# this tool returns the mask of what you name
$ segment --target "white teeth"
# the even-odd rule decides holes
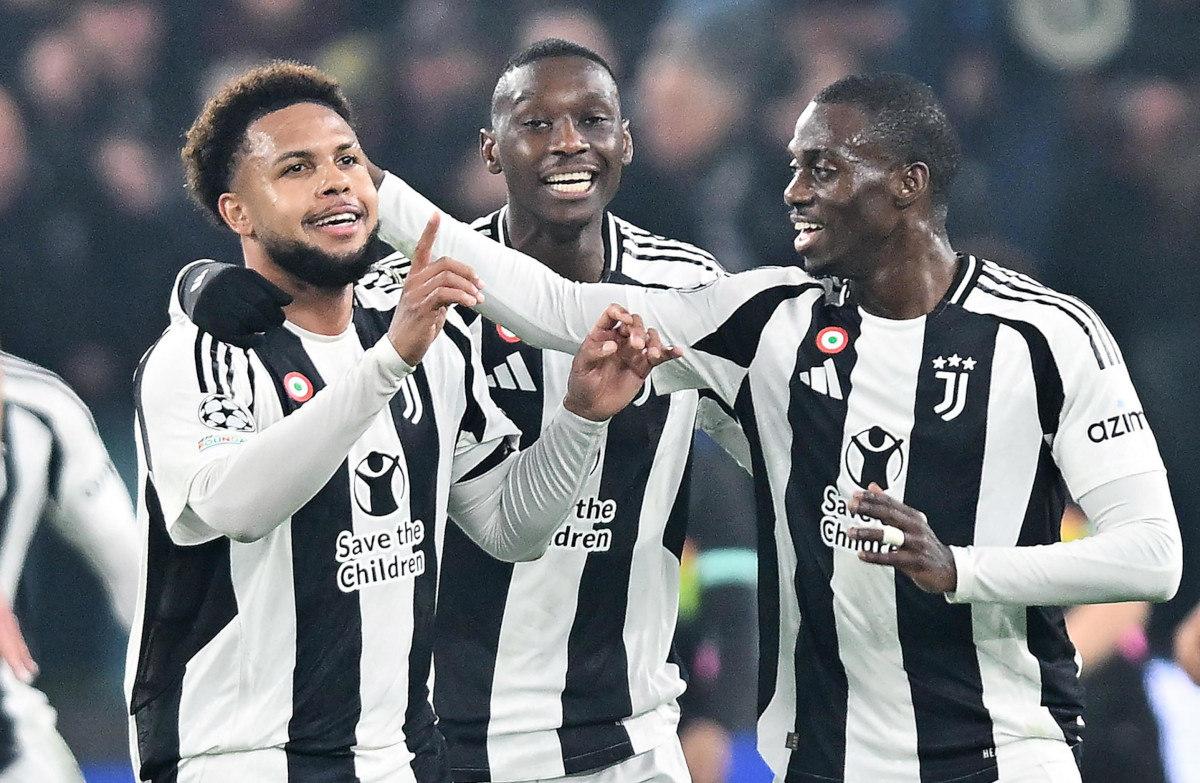
[[[351,212],[343,212],[330,215],[315,221],[315,225],[324,227],[325,226],[349,224],[357,220],[358,216]]]
[[[574,183],[581,182],[590,183],[593,178],[593,174],[586,172],[575,172],[571,173],[554,174],[545,178],[545,182],[549,184],[560,183]]]
[[[581,193],[585,192],[590,188],[591,184],[590,179],[589,181],[568,183],[549,183],[549,187],[556,192],[565,193]]]
[[[819,230],[822,228],[821,224],[805,221],[793,221],[793,226],[796,231],[812,231]]]
[[[594,181],[594,175],[589,172],[572,172],[549,175],[543,181],[555,192],[570,194],[585,193]]]

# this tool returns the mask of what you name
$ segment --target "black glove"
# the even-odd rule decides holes
[[[285,316],[282,308],[292,302],[292,297],[257,272],[246,267],[213,261],[208,261],[194,265],[181,279],[179,295],[183,310],[196,326],[221,341],[243,348],[254,347],[262,342],[264,332],[283,323]]]

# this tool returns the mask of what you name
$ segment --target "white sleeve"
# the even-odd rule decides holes
[[[450,491],[449,516],[483,549],[498,559],[509,561],[530,560],[541,556],[580,492],[599,453],[607,431],[608,421],[594,422],[576,415],[561,408],[530,449],[512,455],[498,466],[477,476],[469,475],[452,486]]]
[[[127,630],[132,622],[137,593],[139,541],[135,513],[127,490],[115,468],[87,410],[80,405],[63,406],[54,417],[54,427],[62,446],[62,476],[56,503],[50,514],[50,519],[60,533],[85,559],[105,584],[115,613]]]
[[[147,461],[157,489],[170,537],[179,545],[199,544],[223,534],[239,541],[251,541],[266,535],[311,499],[332,476],[354,444],[412,371],[385,337],[367,351],[352,371],[325,387],[296,412],[255,432],[233,432],[220,436],[200,422],[195,412],[204,395],[186,375],[168,362],[153,371],[157,377],[144,379],[140,409],[147,442]],[[258,390],[259,395],[275,393],[267,386]],[[146,374],[153,372],[148,361]]]
[[[957,592],[947,594],[947,600],[957,603],[999,603],[1029,605],[1073,605],[1137,600],[1164,601],[1175,595],[1182,575],[1182,544],[1177,520],[1164,471],[1156,471],[1119,478],[1099,485],[1079,498],[1079,504],[1098,532],[1084,539],[1038,546],[1006,547],[951,547],[958,575]]]
[[[701,393],[697,411],[696,427],[708,433],[717,444],[748,474],[753,475],[749,444],[744,432],[739,424],[720,404],[705,393]]]
[[[721,278],[692,290],[652,289],[639,286],[576,283],[563,278],[530,257],[487,238],[444,214],[433,250],[435,256],[450,256],[471,266],[483,282],[484,301],[475,308],[482,315],[506,327],[533,346],[574,353],[604,309],[613,301],[642,316],[646,324],[659,330],[665,343],[685,348],[683,357],[654,369],[656,387],[668,392],[688,388],[711,388],[731,406],[760,334],[738,322],[740,307],[770,288],[792,291],[821,288],[799,268],[763,268]],[[386,173],[379,190],[381,238],[406,255],[410,255],[428,220],[438,208],[399,178]],[[712,342],[742,355],[742,364],[713,352],[691,350],[700,339],[714,335]]]

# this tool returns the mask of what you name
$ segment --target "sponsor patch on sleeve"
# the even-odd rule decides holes
[[[240,445],[246,440],[243,436],[233,433],[217,434],[209,435],[199,440],[197,445],[199,452],[203,452],[213,447],[225,445]]]

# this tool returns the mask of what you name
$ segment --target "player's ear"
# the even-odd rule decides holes
[[[919,161],[905,166],[897,172],[894,187],[896,206],[901,209],[906,208],[928,193],[930,182],[930,174],[928,166],[924,163]]]
[[[482,159],[486,166],[489,173],[496,174],[502,173],[503,169],[497,154],[495,134],[493,130],[480,129],[480,154]]]
[[[233,231],[241,236],[251,236],[253,232],[253,224],[249,214],[242,200],[235,194],[231,192],[226,192],[219,197],[217,203],[218,211],[222,219]]]
[[[622,121],[622,165],[628,165],[633,161],[634,145],[627,118]]]

